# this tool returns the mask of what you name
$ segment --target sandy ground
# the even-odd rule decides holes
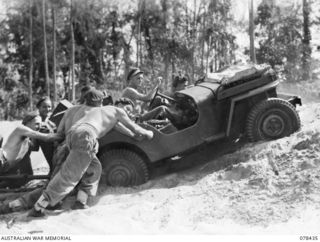
[[[90,200],[92,207],[84,211],[68,211],[52,214],[44,219],[27,220],[26,213],[16,213],[0,217],[0,228],[1,234],[17,235],[22,234],[60,234],[83,235],[137,234],[208,234],[229,235],[250,234],[277,235],[281,234],[308,235],[315,235],[320,234],[320,155],[320,104],[312,104],[299,108],[302,124],[302,130],[288,137],[275,141],[261,143],[247,144],[236,152],[228,154],[192,168],[157,177],[142,186],[131,188],[113,188],[101,186],[97,198]],[[7,135],[17,123],[1,122],[0,125],[2,134]],[[32,158],[35,166],[40,166],[43,160],[42,156],[38,154]],[[273,172],[272,163],[273,161],[280,171],[278,176]],[[69,207],[74,198],[70,197],[65,202],[65,208]],[[228,164],[224,169],[216,170],[217,164]]]

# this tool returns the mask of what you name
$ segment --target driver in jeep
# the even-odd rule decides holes
[[[133,101],[134,105],[137,106],[137,101],[148,102],[150,102],[154,96],[159,87],[161,83],[161,77],[158,77],[156,86],[150,91],[148,93],[144,94],[138,91],[144,79],[143,73],[140,69],[136,68],[134,68],[128,73],[127,80],[128,86],[124,89],[122,94],[122,98],[127,98]]]
[[[122,97],[120,100],[128,99],[132,101],[133,105],[133,111],[137,105],[137,101],[150,102],[153,100],[161,83],[161,79],[159,76],[157,85],[149,92],[145,94],[140,93],[137,89],[140,87],[143,80],[143,72],[139,69],[134,69],[129,72],[127,79],[128,84],[129,83],[128,87],[123,91]],[[181,115],[181,110],[174,108],[170,108],[164,105],[162,105],[154,108],[147,112],[140,114],[134,114],[136,121],[141,122],[147,121],[155,119],[166,119],[170,120],[173,124],[179,122]],[[120,104],[122,102],[117,102]]]

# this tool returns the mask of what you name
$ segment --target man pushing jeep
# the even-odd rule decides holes
[[[96,194],[102,170],[101,165],[96,155],[98,151],[98,139],[114,128],[123,133],[134,138],[140,139],[144,138],[153,139],[153,132],[142,128],[133,122],[122,109],[112,106],[102,106],[102,102],[104,94],[94,88],[85,95],[86,105],[80,105],[72,107],[66,111],[58,127],[57,133],[66,137],[66,143],[70,151],[68,156],[59,171],[52,179],[29,214],[29,216],[43,216],[44,209],[49,205],[54,206],[73,190],[76,185],[79,184],[78,189],[77,199],[72,209],[83,209],[88,207],[86,203],[89,196],[95,196]]]

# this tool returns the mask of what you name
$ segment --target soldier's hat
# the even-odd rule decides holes
[[[131,81],[130,80],[130,79],[139,74],[143,74],[143,70],[142,72],[139,68],[134,68],[130,70],[127,76],[127,82]]]

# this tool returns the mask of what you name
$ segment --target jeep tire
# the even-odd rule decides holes
[[[126,149],[113,149],[104,152],[99,158],[102,164],[103,168],[103,174],[106,184],[110,186],[121,187],[125,187],[139,185],[143,184],[149,180],[149,173],[148,168],[145,162],[141,156],[134,152]]]
[[[270,140],[276,139],[288,136],[299,129],[301,125],[300,118],[294,106],[288,102],[282,99],[276,98],[270,98],[260,102],[253,107],[249,113],[246,123],[246,133],[248,137],[249,141]]]

